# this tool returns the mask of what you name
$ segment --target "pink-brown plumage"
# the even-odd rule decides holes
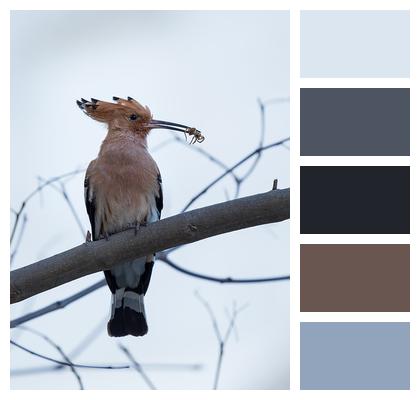
[[[120,231],[135,223],[144,223],[159,192],[159,185],[157,179],[159,172],[157,165],[147,150],[146,136],[135,136],[129,132],[123,131],[119,132],[110,132],[103,142],[97,159],[90,163],[87,172],[92,192],[96,195],[96,217],[101,224],[97,223],[95,236],[99,236],[100,232],[106,232],[110,234]]]

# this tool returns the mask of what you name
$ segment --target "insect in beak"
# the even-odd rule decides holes
[[[147,128],[154,129],[167,129],[184,133],[187,140],[187,135],[192,136],[190,143],[191,144],[198,142],[200,143],[204,141],[205,137],[200,133],[202,132],[195,128],[180,124],[160,120],[156,120],[152,119],[149,124]]]

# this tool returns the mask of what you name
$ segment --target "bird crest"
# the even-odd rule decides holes
[[[81,100],[77,100],[77,104],[84,113],[90,117],[100,122],[111,123],[116,120],[121,119],[125,119],[133,121],[139,120],[139,122],[147,123],[152,119],[152,115],[148,107],[142,105],[134,99],[130,97],[124,99],[113,96],[114,103],[100,100],[93,98],[89,101],[83,98]]]
[[[95,120],[108,124],[110,129],[125,130],[147,134],[153,129],[169,129],[175,131],[183,132],[187,139],[187,135],[191,136],[191,143],[204,141],[204,137],[198,129],[181,124],[158,120],[153,119],[150,109],[146,106],[144,106],[130,96],[125,99],[113,96],[114,103],[103,101],[93,98],[89,101],[83,98],[76,101],[80,109],[87,115]]]

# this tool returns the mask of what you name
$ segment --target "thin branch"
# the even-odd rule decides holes
[[[39,358],[56,363],[62,365],[67,366],[71,366],[79,368],[98,369],[125,369],[130,368],[130,365],[94,365],[78,364],[65,362],[43,355],[32,350],[10,339],[10,343],[20,349]]]
[[[87,288],[80,291],[75,294],[68,297],[62,300],[60,300],[38,310],[27,314],[15,319],[10,322],[10,328],[14,328],[26,322],[44,315],[57,310],[65,308],[66,306],[83,297],[102,287],[106,285],[105,279],[104,279],[92,285]]]
[[[142,363],[142,367],[146,370],[171,371],[190,371],[195,372],[199,371],[203,369],[203,364],[197,363]],[[57,372],[61,371],[68,366],[57,365],[51,366],[39,367],[23,368],[10,369],[10,375],[15,376],[22,376],[27,375]]]
[[[103,317],[95,327],[79,342],[79,344],[69,353],[72,358],[75,358],[81,354],[100,334],[104,332],[104,327],[106,323],[109,318],[107,314],[104,319]],[[58,369],[61,366],[57,366]]]
[[[11,254],[10,259],[10,265],[12,266],[14,259],[19,249],[25,229],[26,228],[28,219],[27,214],[24,214],[23,219],[23,221],[21,225],[20,233],[17,239],[14,249]]]
[[[76,170],[51,178],[42,184],[38,185],[38,187],[28,194],[26,198],[22,202],[20,207],[18,211],[12,209],[12,211],[16,216],[14,224],[12,228],[10,239],[10,244],[13,241],[19,221],[22,214],[27,204],[36,194],[42,192],[43,188],[55,182],[69,177],[73,177],[80,173],[85,171],[85,169],[76,169]]]
[[[180,137],[174,134],[173,136],[175,141],[185,146],[208,159],[208,160],[221,168],[226,171],[230,168],[223,162],[202,148],[200,147],[195,146],[191,146],[186,142],[179,138]],[[231,175],[237,185],[240,185],[240,180],[236,174],[232,170],[229,174]]]
[[[82,237],[85,237],[86,232],[73,204],[69,196],[64,183],[61,181],[56,182],[61,186],[59,187],[58,187],[53,183],[50,182],[49,185],[51,187],[61,194],[63,197],[70,210],[79,229],[81,231]],[[48,181],[40,176],[37,178],[43,183]]]
[[[222,341],[219,341],[219,353],[213,389],[217,389],[220,375],[221,368],[225,352],[226,345],[230,337],[231,333],[235,327],[235,321],[239,313],[247,307],[247,305],[242,306],[240,309],[236,309],[235,301],[233,305],[232,315],[227,329],[224,337]]]
[[[257,148],[262,148],[264,144],[265,135],[266,131],[266,127],[265,106],[260,99],[257,99],[260,110],[260,136],[259,143]],[[257,165],[260,160],[262,153],[258,152],[255,157],[252,164],[246,173],[242,176],[240,181],[241,183],[249,177],[255,169]]]
[[[20,326],[19,329],[22,329],[32,333],[42,338],[51,345],[60,353],[66,363],[67,362],[69,365],[70,369],[75,377],[79,385],[80,390],[84,390],[83,382],[82,381],[80,376],[76,370],[73,364],[69,358],[64,352],[59,345],[46,335],[36,330],[26,327]]]
[[[202,297],[198,291],[195,291],[195,295],[198,300],[202,303],[209,315],[212,322],[213,328],[216,336],[219,343],[222,342],[222,336],[220,331],[218,325],[216,318],[211,307],[207,301]]]
[[[234,174],[234,170],[249,159],[255,157],[253,162],[247,172],[240,178],[235,174],[234,177],[236,185],[236,193],[234,198],[238,197],[242,183],[250,176],[255,169],[259,161],[264,150],[271,148],[271,146],[265,147],[264,143],[266,132],[266,107],[270,105],[281,103],[285,103],[290,101],[289,97],[281,97],[267,100],[263,102],[258,98],[257,100],[260,111],[260,134],[258,146],[254,151],[254,152],[244,158],[233,167],[229,168],[223,163],[219,163],[220,166],[225,169],[225,173],[213,181],[205,188],[192,198],[182,211],[186,211],[191,205],[201,197],[213,186],[228,174]],[[288,138],[275,145],[288,147],[284,144],[290,139]],[[198,147],[193,150],[203,153],[201,148]],[[181,141],[178,136],[175,140]]]
[[[270,144],[256,149],[243,158],[227,170],[212,181],[207,185],[189,201],[182,211],[183,212],[187,211],[191,206],[193,204],[203,195],[211,188],[225,177],[244,163],[253,157],[254,157],[262,152],[267,150],[281,145],[291,139],[289,137]]]
[[[266,100],[263,102],[265,106],[271,105],[274,104],[280,104],[289,103],[290,101],[290,97],[275,97],[277,98],[273,98]]]
[[[234,329],[232,329],[235,336],[235,340],[238,341],[239,339],[239,335],[238,330],[235,323],[233,321],[232,328]],[[225,308],[225,313],[228,319],[228,321],[232,321],[233,316],[230,312],[228,308]],[[233,309],[236,309],[236,302],[233,302]]]
[[[150,150],[151,153],[154,153],[170,144],[174,142],[175,141],[174,138],[176,137],[172,137],[158,144],[152,148]]]
[[[248,284],[263,283],[281,281],[290,279],[290,275],[274,276],[270,277],[254,278],[247,278],[217,277],[199,273],[191,271],[180,266],[171,260],[167,257],[167,252],[161,252],[157,254],[156,259],[161,261],[165,263],[169,266],[177,271],[192,277],[210,281],[217,282],[223,284]]]
[[[11,272],[10,283],[11,303],[15,303],[52,288],[89,274],[109,269],[118,264],[184,244],[195,242],[209,237],[246,228],[264,224],[278,222],[288,219],[290,215],[289,194],[289,189],[283,189],[225,202],[170,217],[141,228],[141,234],[134,235],[132,229],[112,235],[110,240],[100,240],[83,244],[64,252]]]
[[[119,342],[119,347],[126,355],[128,359],[132,362],[133,366],[133,367],[141,376],[145,382],[148,387],[153,390],[156,390],[156,387],[144,371],[140,363],[138,363],[128,349],[120,343]]]
[[[102,319],[80,342],[69,354],[69,357],[74,358],[82,353],[97,337],[100,333],[104,331],[104,324],[108,317],[106,315],[106,320]],[[169,370],[180,370],[197,371],[202,369],[202,364],[196,363],[142,363],[142,367],[146,369]],[[56,365],[45,367],[24,368],[18,369],[12,369],[10,373],[17,376],[43,373],[56,372],[67,367],[66,365],[56,364]],[[18,328],[24,328],[19,326]]]
[[[213,388],[215,391],[218,387],[219,379],[225,352],[225,348],[231,334],[235,327],[235,321],[239,313],[243,311],[247,306],[246,304],[238,309],[237,310],[235,301],[233,304],[233,308],[231,317],[227,328],[224,335],[222,336],[218,325],[217,320],[208,302],[196,291],[195,295],[200,302],[202,303],[210,317],[213,327],[219,346],[219,350],[215,373]]]
[[[93,341],[93,340],[97,338],[100,333],[104,331],[104,325],[108,317],[106,319],[102,319],[99,324],[96,325],[80,342],[69,354],[69,357],[74,358],[84,351]],[[27,368],[11,370],[11,375],[26,375],[39,373],[52,372],[56,372],[65,368],[66,366],[59,364],[49,367],[45,367]],[[19,325],[18,328],[22,328]]]

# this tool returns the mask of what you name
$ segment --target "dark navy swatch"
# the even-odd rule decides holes
[[[410,90],[405,88],[305,88],[300,91],[300,144],[302,156],[410,156]]]
[[[408,166],[349,166],[320,167],[313,166],[300,168],[300,233],[305,234],[410,234],[410,170]]]
[[[350,389],[363,390],[384,390],[388,389],[405,390],[410,389],[410,328],[409,323],[387,323],[383,322],[377,323],[325,323],[301,323],[300,344],[300,389],[346,390]]]

